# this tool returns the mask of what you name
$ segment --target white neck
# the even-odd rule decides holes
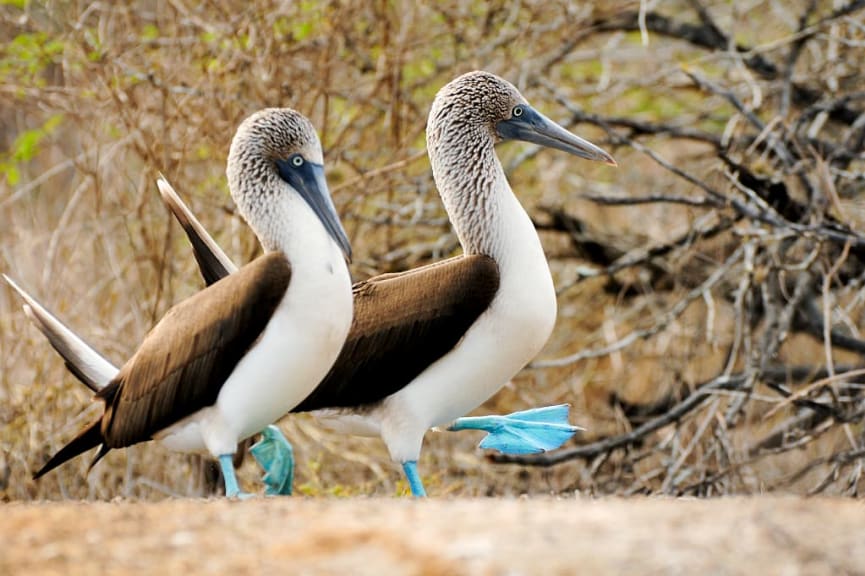
[[[492,137],[482,132],[467,130],[467,134],[459,139],[460,144],[450,144],[440,139],[430,143],[430,156],[434,177],[447,212],[465,253],[486,255],[496,260],[503,274],[512,267],[528,272],[539,273],[549,276],[547,262],[539,239],[531,220],[511,190],[502,166],[495,153]]]
[[[265,250],[269,252],[278,251],[284,253],[292,267],[292,282],[303,278],[308,274],[314,274],[324,266],[331,267],[337,265],[347,271],[347,265],[340,249],[307,202],[285,182],[280,179],[274,179],[268,186],[268,197],[266,202],[262,202],[262,195],[244,195],[236,198],[240,212],[255,232]]]

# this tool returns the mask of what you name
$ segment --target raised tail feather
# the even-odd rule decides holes
[[[90,424],[85,428],[74,438],[60,450],[50,458],[48,462],[38,471],[33,476],[34,480],[38,479],[45,474],[71,459],[97,446],[103,445],[90,465],[91,469],[110,449],[104,444],[101,429],[101,418]]]
[[[194,255],[199,266],[200,271],[208,286],[231,273],[237,271],[237,267],[208,233],[164,177],[160,176],[156,182],[163,201],[183,228],[193,248]]]
[[[3,277],[25,302],[23,308],[27,316],[48,340],[51,345],[62,357],[68,370],[80,381],[94,392],[101,390],[113,379],[119,369],[97,351],[89,344],[48,310],[36,299],[4,273]],[[236,271],[237,267],[207,232],[165,178],[161,176],[156,182],[163,200],[183,228],[192,245],[202,275],[208,285]]]
[[[19,295],[25,302],[23,308],[28,317],[47,339],[51,345],[61,356],[70,372],[91,390],[97,392],[106,386],[118,372],[117,368],[48,310],[38,301],[10,278],[4,274],[4,279]]]

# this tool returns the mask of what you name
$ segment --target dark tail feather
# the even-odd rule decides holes
[[[105,447],[101,430],[101,417],[89,425],[83,430],[71,441],[53,456],[50,459],[42,468],[33,475],[34,480],[39,478],[45,474],[69,460],[79,455],[96,446],[103,445],[90,467],[111,449]]]

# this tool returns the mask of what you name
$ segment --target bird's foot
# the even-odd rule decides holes
[[[413,496],[418,498],[427,496],[421,479],[417,469],[417,461],[407,461],[402,463],[403,469],[409,484]]]
[[[225,498],[243,500],[253,497],[255,495],[240,491],[233,463],[233,454],[225,454],[219,456],[218,460],[220,465],[225,484]]]
[[[255,459],[264,470],[265,474],[262,479],[266,486],[266,495],[291,495],[294,476],[294,457],[292,447],[278,427],[271,425],[261,431],[261,440],[251,447],[250,451]]]
[[[564,404],[515,412],[508,415],[495,415],[458,418],[448,428],[449,432],[469,429],[485,431],[489,433],[478,446],[484,449],[494,449],[506,454],[527,454],[544,452],[558,448],[582,428],[572,425],[568,421],[569,406]]]

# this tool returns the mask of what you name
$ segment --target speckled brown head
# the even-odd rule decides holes
[[[427,145],[434,177],[441,197],[455,230],[466,253],[494,254],[499,248],[500,232],[493,223],[498,217],[501,206],[500,198],[511,193],[504,171],[495,153],[495,144],[505,140],[521,140],[558,149],[583,158],[615,164],[613,158],[603,150],[566,130],[534,109],[511,83],[491,73],[476,71],[459,76],[441,89],[433,102],[427,125]]]
[[[428,119],[428,132],[433,132],[435,136],[444,137],[451,132],[466,130],[480,130],[487,133],[493,138],[498,140],[495,129],[497,123],[510,117],[514,107],[521,104],[527,104],[526,100],[512,84],[493,74],[481,71],[475,71],[460,76],[443,87],[437,94]]]
[[[463,139],[468,135],[480,136],[486,134],[492,143],[508,140],[521,140],[561,150],[586,159],[600,161],[615,165],[614,159],[605,151],[585,140],[569,132],[531,107],[514,85],[496,75],[485,71],[475,71],[461,75],[442,88],[436,96],[428,119],[427,130],[428,146],[436,146],[445,141],[450,145],[475,145]]]
[[[314,211],[327,231],[349,259],[351,251],[349,242],[332,202],[324,175],[323,156],[319,139],[313,125],[305,116],[289,108],[268,108],[254,113],[241,123],[232,141],[226,170],[231,194],[241,213],[256,231],[263,244],[269,249],[276,248],[272,238],[285,223],[274,221],[273,209],[280,195],[292,190],[300,195]]]

